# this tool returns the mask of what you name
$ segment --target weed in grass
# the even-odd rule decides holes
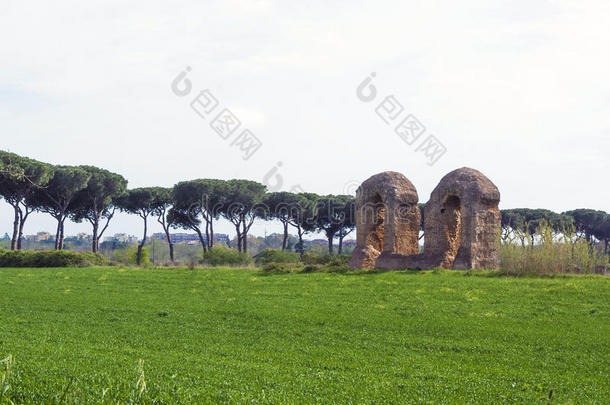
[[[9,402],[7,403],[12,403],[8,397],[8,392],[10,388],[9,380],[11,372],[11,368],[13,361],[13,357],[9,354],[4,360],[0,360],[0,364],[3,368],[2,374],[0,378],[0,403]]]
[[[59,401],[59,404],[62,404],[66,398],[74,381],[74,377],[71,377],[66,387],[63,391],[62,395]]]
[[[136,394],[138,400],[140,400],[145,392],[147,387],[146,383],[146,379],[144,369],[144,360],[140,359],[138,365],[138,379],[135,386]]]

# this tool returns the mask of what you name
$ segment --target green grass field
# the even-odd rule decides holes
[[[0,358],[14,357],[4,402],[25,403],[353,403],[547,403],[551,394],[552,403],[608,403],[610,399],[610,279],[602,276],[560,276],[552,278],[510,278],[487,273],[452,271],[400,272],[345,274],[287,274],[265,275],[256,270],[212,269],[208,270],[90,268],[82,269],[0,269]]]

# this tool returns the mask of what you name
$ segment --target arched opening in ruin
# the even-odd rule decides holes
[[[370,228],[366,238],[366,245],[371,247],[380,252],[383,250],[384,236],[384,224],[386,213],[386,209],[380,195],[376,194],[367,205],[366,209],[367,217],[370,218]]]
[[[440,210],[440,217],[443,227],[443,235],[446,248],[443,257],[441,267],[448,268],[452,267],[459,250],[461,233],[461,222],[462,218],[461,211],[461,202],[459,197],[455,195],[447,195]]]

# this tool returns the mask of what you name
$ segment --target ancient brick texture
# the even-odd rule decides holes
[[[462,269],[497,268],[497,245],[496,240],[500,227],[501,216],[498,207],[500,193],[495,185],[479,171],[469,168],[460,168],[444,176],[431,194],[430,199],[426,204],[424,214],[424,254],[428,256],[436,256],[440,258],[439,266],[445,268]]]
[[[407,178],[397,172],[386,172],[375,175],[365,181],[357,191],[356,201],[357,245],[350,263],[351,268],[369,268],[404,269],[408,268],[427,269],[437,267],[461,269],[497,268],[497,239],[501,219],[498,207],[500,196],[498,189],[488,178],[478,171],[470,168],[460,168],[444,176],[432,193],[424,208],[424,253],[419,253],[420,212],[417,206],[418,196],[415,188]]]
[[[373,176],[364,182],[356,191],[356,208],[357,244],[350,263],[351,268],[374,268],[377,257],[383,254],[398,254],[407,255],[419,253],[418,237],[420,226],[420,213],[417,206],[418,198],[417,191],[413,185],[404,175],[394,172],[384,172]]]

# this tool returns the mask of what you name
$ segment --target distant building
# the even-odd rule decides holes
[[[9,233],[5,233],[3,237],[1,239],[0,237],[0,241],[4,241],[9,240],[11,239],[9,235],[7,234]]]
[[[109,236],[104,238],[104,242],[117,242],[129,244],[137,244],[139,240],[136,236],[128,235],[124,233],[118,233],[113,236]]]
[[[69,241],[75,243],[81,244],[86,243],[90,243],[92,240],[92,236],[86,233],[79,233],[76,235],[70,235],[65,237],[65,241]],[[45,237],[47,236],[42,236]],[[47,240],[49,239],[44,239]]]
[[[226,234],[214,234],[214,241],[219,242],[227,243],[228,244],[230,243],[230,239],[228,235]]]
[[[184,243],[193,244],[200,243],[199,238],[197,234],[183,233],[171,233],[170,236],[174,244],[180,243]],[[214,234],[214,241],[217,242],[230,243],[229,235],[225,234]],[[152,235],[152,239],[167,241],[166,233],[156,233]],[[206,240],[205,234],[203,239]]]
[[[173,243],[194,242],[199,242],[198,234],[180,233],[171,233],[170,236]],[[151,237],[154,239],[159,240],[167,241],[166,233],[154,233]]]
[[[29,241],[39,242],[48,241],[52,240],[53,238],[49,232],[39,232],[35,235],[29,235],[25,236],[25,239]]]
[[[173,243],[192,242],[199,242],[199,238],[197,234],[181,233],[170,234]]]
[[[104,241],[107,242],[121,242],[126,243],[128,239],[128,235],[124,233],[118,233],[113,236],[108,236],[104,238]]]
[[[315,239],[313,240],[305,240],[303,241],[305,245],[327,246],[328,246],[328,240],[322,239]]]

